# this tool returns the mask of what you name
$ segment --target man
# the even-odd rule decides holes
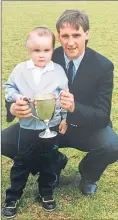
[[[113,85],[113,73],[114,67],[111,61],[88,47],[86,45],[89,38],[89,23],[88,16],[83,12],[76,10],[66,10],[57,21],[57,26],[58,38],[62,46],[56,49],[53,55],[53,61],[61,65],[66,71],[69,82],[69,92],[65,91],[61,96],[61,107],[68,111],[67,120],[68,129],[65,135],[59,135],[59,142],[61,147],[71,147],[83,151],[88,152],[79,165],[79,171],[81,175],[81,179],[79,187],[83,195],[92,195],[97,190],[97,182],[108,165],[118,160],[118,137],[112,129],[110,120],[111,104]],[[8,112],[8,121],[12,120],[14,116],[19,117],[31,117],[31,110],[26,102],[10,104],[6,102],[7,109],[11,109]],[[3,146],[4,150],[3,154],[8,156],[13,156],[17,150],[16,140],[18,135],[18,124],[16,124],[12,127],[10,127],[4,131],[3,135],[9,139],[9,143],[16,149],[12,152],[12,155],[8,152],[8,139]],[[66,166],[67,159],[64,155],[60,154],[60,159],[54,168],[59,176],[61,169]],[[14,140],[11,140],[12,136],[11,134],[15,129]]]

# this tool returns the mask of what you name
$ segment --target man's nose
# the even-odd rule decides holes
[[[75,43],[74,39],[71,37],[68,39],[68,44],[69,46],[73,46]]]

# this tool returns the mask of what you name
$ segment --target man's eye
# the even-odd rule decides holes
[[[78,34],[73,35],[74,38],[78,38],[82,35]]]
[[[62,38],[67,39],[68,37],[68,35],[63,35]]]

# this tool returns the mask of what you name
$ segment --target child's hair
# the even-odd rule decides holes
[[[31,31],[28,36],[26,40],[26,45],[27,49],[29,46],[29,42],[32,34],[36,34],[38,36],[52,36],[52,45],[54,49],[55,45],[55,36],[53,32],[49,29],[46,27],[37,27]]]

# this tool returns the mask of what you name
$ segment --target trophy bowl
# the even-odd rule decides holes
[[[57,134],[57,132],[55,131],[51,131],[49,127],[49,122],[53,116],[55,109],[55,95],[51,93],[46,93],[48,94],[42,94],[36,95],[35,94],[34,99],[36,102],[36,110],[39,121],[40,120],[44,121],[44,122],[46,126],[46,130],[40,133],[39,136],[41,138],[52,138],[56,136]]]

